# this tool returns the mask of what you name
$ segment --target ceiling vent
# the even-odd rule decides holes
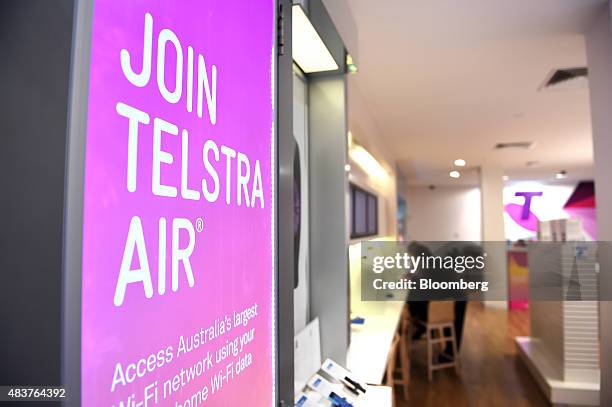
[[[588,88],[588,69],[585,67],[574,67],[576,68],[559,69],[555,69],[548,74],[544,82],[540,87],[539,90],[560,90],[583,89]]]
[[[520,141],[522,142],[513,142],[497,143],[494,148],[495,150],[510,149],[528,149],[532,147],[534,143],[532,142],[524,141]]]

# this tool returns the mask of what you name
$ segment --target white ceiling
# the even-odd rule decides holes
[[[583,33],[606,0],[347,0],[355,20],[359,36],[359,71],[350,82],[366,98],[365,102],[379,129],[382,141],[395,156],[399,171],[409,184],[432,184],[455,182],[447,176],[455,158],[464,158],[472,168],[485,164],[500,164],[512,179],[550,179],[558,169],[566,169],[570,177],[587,178],[591,176],[592,148],[588,89],[537,91],[553,69],[587,65]],[[497,142],[535,141],[533,149],[500,152],[492,149]],[[527,168],[526,161],[539,161],[537,167]]]

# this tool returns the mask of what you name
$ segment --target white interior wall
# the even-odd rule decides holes
[[[491,166],[483,166],[480,170],[481,209],[482,215],[482,240],[490,242],[497,242],[505,240],[505,236],[503,216],[504,211],[503,204],[503,194],[504,188],[503,175],[503,171],[501,167]]]
[[[379,129],[369,110],[366,100],[355,83],[354,76],[349,75],[348,80],[349,104],[349,128],[355,141],[368,150],[387,171],[387,176],[381,177],[375,177],[370,174],[366,174],[356,163],[351,162],[351,170],[349,176],[349,181],[377,195],[379,202],[378,214],[379,236],[391,236],[395,239],[397,228],[397,178],[394,164],[395,160],[394,155],[389,151],[381,138]]]
[[[496,290],[489,289],[486,294],[487,298],[495,299],[504,298],[507,294],[507,284],[508,286],[506,251],[505,247],[498,242],[505,242],[503,195],[504,186],[503,177],[503,169],[495,165],[484,165],[479,169],[481,198],[481,213],[483,249],[487,256],[485,270],[488,274],[487,278],[491,285],[496,287]],[[501,308],[507,307],[507,301],[486,301],[486,306]]]
[[[423,186],[408,187],[406,192],[407,208],[407,236],[409,240],[428,241],[451,241],[455,240],[468,241],[481,241],[481,195],[479,187],[461,186],[441,186],[432,188]]]

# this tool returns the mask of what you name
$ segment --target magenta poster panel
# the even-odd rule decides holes
[[[270,406],[274,404],[275,347],[274,212],[275,208],[274,47],[274,0],[244,1],[185,0],[181,1],[95,0],[93,14],[85,164],[82,284],[81,402],[83,406]]]

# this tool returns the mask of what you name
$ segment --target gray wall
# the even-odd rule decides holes
[[[341,364],[345,364],[348,345],[349,314],[347,245],[346,210],[347,183],[345,168],[347,145],[346,85],[344,73],[312,76],[309,81],[310,120],[309,126],[310,231],[310,318],[319,317],[321,334],[321,349],[323,359],[330,357]]]
[[[2,217],[0,232],[0,385],[51,385],[60,383],[61,301],[61,279],[64,183],[70,56],[72,30],[73,0],[3,0],[0,4],[0,87],[2,94],[0,101],[0,135],[2,142],[0,149],[0,213]]]
[[[600,298],[612,298],[612,256],[610,244],[612,240],[612,162],[609,158],[612,154],[612,34],[610,20],[610,10],[606,4],[601,11],[590,30],[586,33],[587,59],[588,65],[593,138],[597,208],[597,217],[598,239],[608,243],[599,246],[606,248],[598,252],[601,269],[600,280]],[[612,302],[600,302],[601,366],[601,405],[607,406],[612,405]]]

